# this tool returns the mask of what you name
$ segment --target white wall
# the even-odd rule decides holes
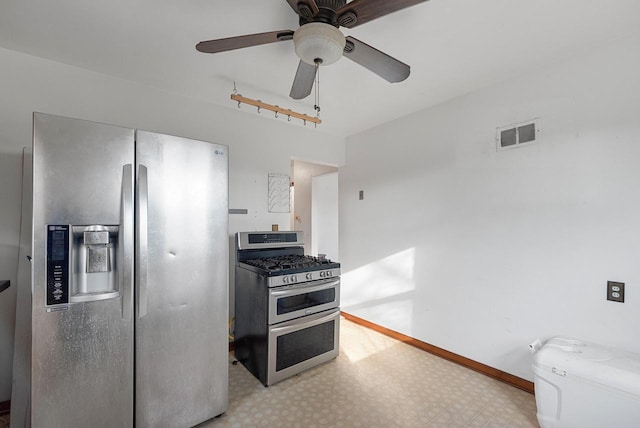
[[[31,146],[32,111],[36,111],[155,131],[230,145],[230,208],[246,208],[249,215],[230,215],[230,235],[240,230],[270,230],[272,224],[289,225],[289,213],[273,214],[267,212],[267,179],[269,173],[289,173],[291,158],[314,159],[328,164],[339,165],[344,164],[344,139],[323,134],[321,130],[257,115],[252,109],[223,108],[137,84],[7,50],[0,49],[0,184],[0,279],[11,279],[12,287],[0,295],[0,402],[10,399],[16,277],[17,272],[20,214],[21,155],[23,146]]]
[[[534,339],[564,334],[640,352],[640,89],[640,38],[629,38],[504,83],[496,85],[348,138],[346,166],[340,169],[340,256],[343,269],[342,310],[523,378],[532,380],[527,344]],[[541,143],[527,147],[496,152],[494,128],[537,117],[541,118]],[[625,304],[606,302],[606,280],[625,281],[627,295]],[[358,201],[358,190],[364,190],[364,200]]]

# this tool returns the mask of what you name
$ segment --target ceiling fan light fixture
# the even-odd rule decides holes
[[[339,29],[329,24],[317,22],[313,22],[304,25],[297,29],[293,36],[295,51],[297,56],[303,61],[312,65],[318,64],[327,65],[334,63],[342,56],[346,42],[343,34]]]

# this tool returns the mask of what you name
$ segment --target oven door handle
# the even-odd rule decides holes
[[[340,279],[325,282],[316,285],[306,286],[302,283],[295,287],[284,290],[276,291],[270,291],[271,296],[280,297],[290,295],[301,294],[301,292],[308,293],[330,288],[337,287],[340,283]]]
[[[318,318],[314,320],[303,323],[298,323],[291,325],[280,327],[274,327],[270,328],[270,333],[275,333],[279,334],[286,333],[290,331],[294,331],[299,330],[302,328],[306,328],[321,324],[325,322],[329,321],[339,316],[340,312],[338,309],[325,316]]]

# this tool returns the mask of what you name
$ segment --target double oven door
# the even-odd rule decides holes
[[[267,370],[268,384],[274,383],[312,367],[337,357],[339,345],[339,320],[340,278],[327,279],[269,289],[269,300],[268,365]]]
[[[335,308],[338,308],[340,304],[340,278],[333,278],[331,279],[308,282],[286,286],[282,286],[269,289],[269,324],[271,325]]]
[[[267,386],[289,377],[322,363],[330,361],[338,356],[339,344],[339,319],[340,313],[339,308],[317,313],[278,324],[270,325],[268,335],[268,344]]]

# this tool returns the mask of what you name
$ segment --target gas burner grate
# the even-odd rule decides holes
[[[311,268],[318,267],[332,262],[328,259],[322,259],[312,256],[290,255],[285,255],[285,256],[261,258],[246,260],[245,263],[255,267],[270,271]]]

